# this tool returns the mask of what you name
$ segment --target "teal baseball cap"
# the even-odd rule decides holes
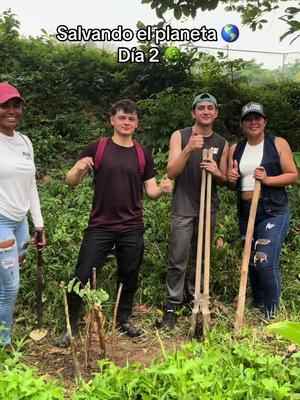
[[[217,101],[215,97],[208,93],[204,93],[197,95],[194,99],[192,105],[193,110],[195,106],[198,103],[206,101],[213,103],[215,106],[216,108],[217,106]]]

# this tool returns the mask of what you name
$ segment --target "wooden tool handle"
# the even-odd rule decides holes
[[[209,171],[207,174],[206,191],[206,206],[205,213],[206,211],[205,226],[205,241],[204,264],[204,288],[203,292],[204,292],[208,299],[209,291],[210,265],[210,261],[211,239],[211,201],[212,179],[212,175]],[[212,162],[213,158],[213,150],[211,147],[208,151],[208,156],[207,160]]]
[[[238,299],[237,309],[236,313],[235,330],[236,334],[240,330],[243,324],[243,318],[246,292],[248,272],[249,263],[251,252],[252,243],[254,227],[257,209],[261,186],[261,181],[256,180],[252,199],[247,228],[242,261],[241,268],[241,272],[240,285]]]
[[[203,251],[203,238],[204,218],[205,200],[206,178],[206,170],[204,169],[202,170],[201,185],[200,194],[199,217],[198,230],[197,251],[196,264],[195,287],[195,296],[200,296],[201,284],[202,259]],[[203,161],[207,156],[207,149],[203,149]]]

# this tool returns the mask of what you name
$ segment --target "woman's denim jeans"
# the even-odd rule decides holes
[[[266,318],[271,318],[275,316],[279,306],[280,295],[281,291],[281,282],[279,268],[280,254],[283,243],[289,229],[290,217],[289,209],[282,210],[281,213],[275,216],[271,216],[264,211],[262,202],[259,202],[256,217],[252,245],[252,254],[249,266],[249,276],[253,297],[253,303],[256,305],[263,305]],[[245,240],[249,212],[251,203],[242,201],[241,204],[239,227],[242,240]]]
[[[14,307],[19,288],[19,258],[26,255],[29,238],[29,232],[27,218],[25,217],[20,221],[14,221],[0,214],[0,345],[3,344],[10,343],[11,330]]]

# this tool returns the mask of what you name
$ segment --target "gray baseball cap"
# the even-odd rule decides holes
[[[265,118],[266,118],[266,115],[265,115],[263,106],[259,103],[253,102],[251,102],[243,106],[241,113],[241,120],[243,120],[246,115],[251,113],[255,113],[260,115]]]

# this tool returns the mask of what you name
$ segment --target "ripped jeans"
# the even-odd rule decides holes
[[[252,245],[252,252],[249,267],[249,277],[253,298],[254,305],[263,305],[265,313],[265,317],[269,319],[275,317],[279,304],[281,289],[281,283],[279,265],[281,248],[289,229],[290,217],[289,209],[284,209],[281,213],[275,216],[271,216],[264,211],[262,202],[259,201],[256,217]],[[239,224],[240,233],[244,242],[245,239],[251,202],[247,202],[241,201],[241,206]]]
[[[19,265],[25,258],[27,252],[27,248],[29,240],[29,231],[27,217],[25,217],[20,221],[14,221],[0,214],[0,345],[10,343],[11,330],[13,315],[13,311],[19,288]]]

